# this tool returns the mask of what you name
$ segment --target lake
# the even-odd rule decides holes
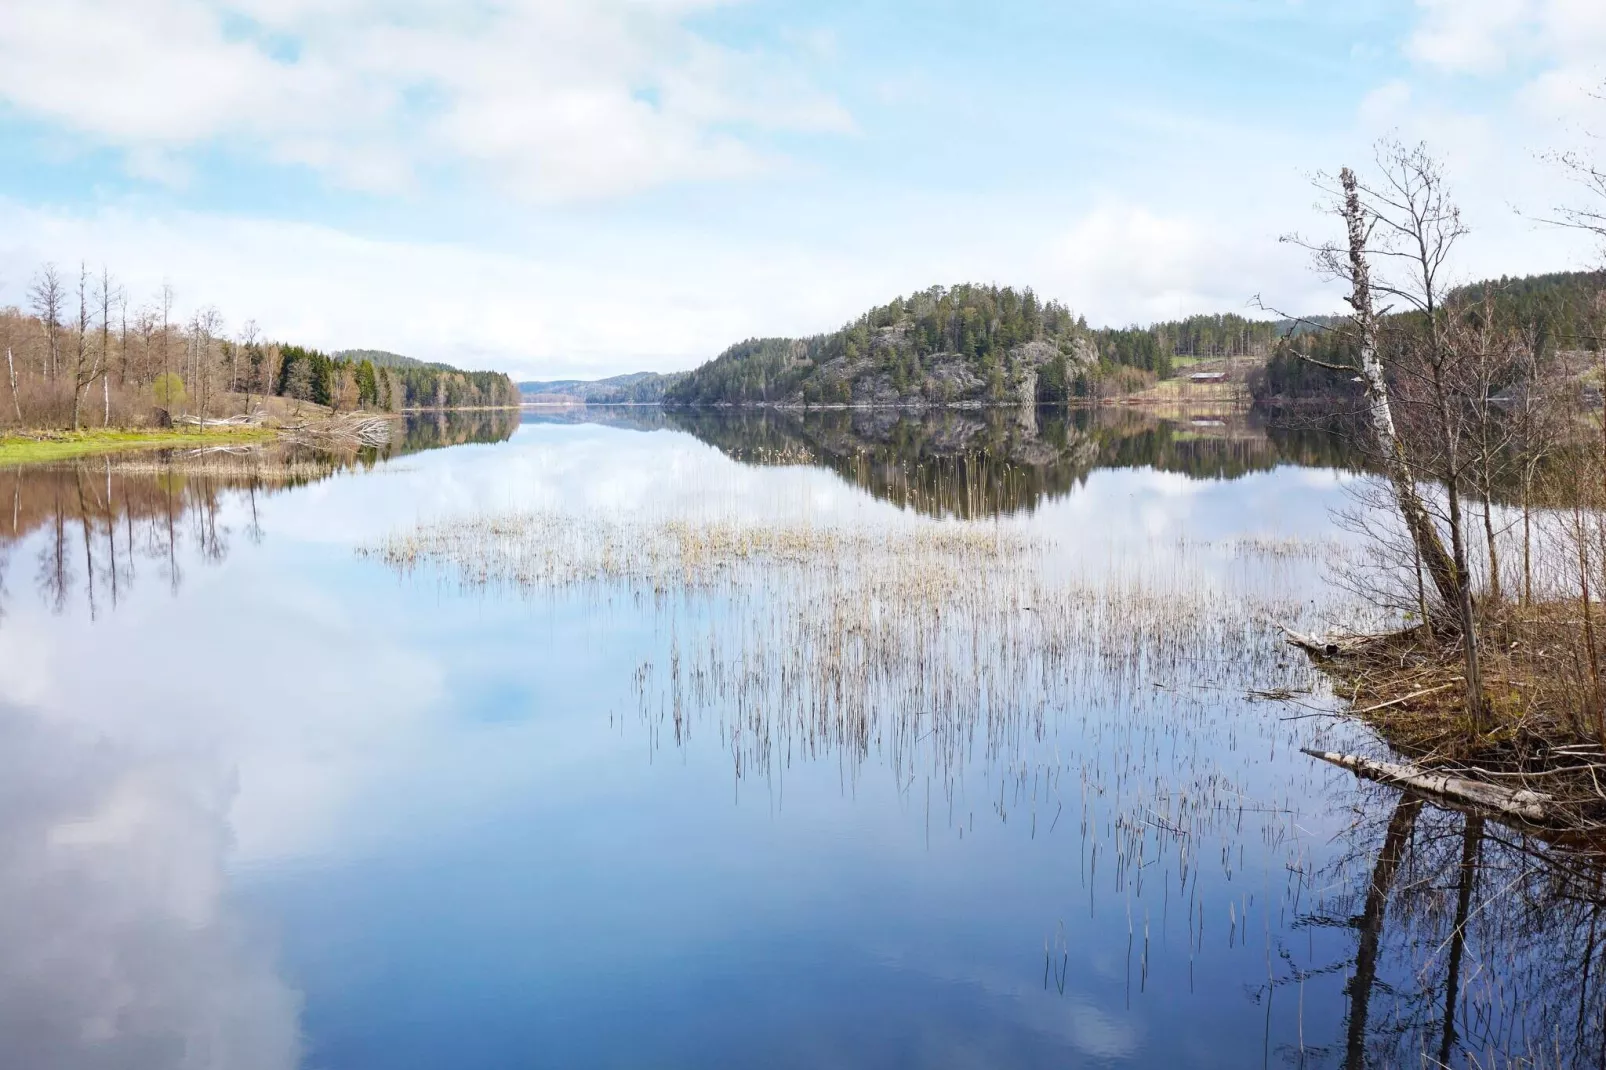
[[[1301,753],[1302,746],[1383,754],[1280,632],[1361,620],[1333,569],[1360,550],[1334,516],[1369,477],[1329,435],[1271,430],[1241,419],[1167,422],[1132,413],[676,413],[626,409],[419,418],[385,455],[299,459],[268,472],[228,455],[187,467],[142,457],[0,473],[0,1063],[35,1068],[949,1067],[1604,1066],[1599,860],[1354,778]]]

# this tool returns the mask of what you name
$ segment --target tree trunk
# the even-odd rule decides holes
[[[1523,524],[1523,604],[1526,606],[1532,603],[1532,535],[1531,530],[1532,508],[1532,474],[1531,465],[1524,468],[1522,496]]]
[[[1301,748],[1303,753],[1354,772],[1357,776],[1387,784],[1409,788],[1526,822],[1543,822],[1552,815],[1553,796],[1527,789],[1515,789],[1424,769],[1411,765],[1380,761],[1362,756]]]
[[[1365,256],[1366,226],[1354,173],[1346,167],[1341,173],[1353,287],[1351,302],[1360,328],[1360,356],[1370,421],[1378,450],[1383,459],[1399,509],[1440,600],[1447,610],[1454,611],[1460,604],[1461,579],[1420,496],[1396,430],[1388,388],[1377,347],[1377,321],[1372,298],[1369,267]]]
[[[23,423],[18,392],[17,382],[12,351],[8,346],[6,352],[9,376],[15,414],[19,425]]]
[[[1484,489],[1484,500],[1482,508],[1482,517],[1487,548],[1490,586],[1490,597],[1494,603],[1498,604],[1502,598],[1500,569],[1495,534],[1492,522],[1492,484],[1486,477]]]
[[[1483,732],[1491,727],[1487,702],[1482,684],[1475,611],[1469,581],[1470,572],[1456,463],[1452,452],[1448,485],[1446,489],[1455,573],[1458,583],[1456,608],[1459,616],[1465,675],[1467,709],[1475,730]]]

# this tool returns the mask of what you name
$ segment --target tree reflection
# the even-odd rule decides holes
[[[227,455],[197,458],[171,451],[96,458],[68,464],[14,468],[0,473],[10,497],[9,523],[0,527],[0,618],[12,593],[6,585],[9,566],[18,549],[29,543],[35,559],[35,586],[50,611],[61,615],[79,598],[92,621],[109,608],[114,611],[130,591],[143,565],[154,565],[176,595],[184,580],[182,561],[192,556],[211,566],[227,560],[232,533],[223,519],[226,501],[238,494],[249,507],[246,537],[259,544],[264,536],[258,502],[266,495],[319,481],[341,470],[427,449],[470,442],[506,440],[519,426],[516,412],[489,411],[469,413],[431,413],[409,422],[390,447],[337,453],[285,448],[243,458]]]
[[[727,412],[599,413],[592,419],[613,424],[654,421],[691,434],[745,464],[810,464],[828,468],[876,497],[928,515],[970,518],[1030,512],[1046,501],[1069,495],[1099,468],[1149,467],[1199,478],[1233,478],[1287,464],[1349,468],[1355,463],[1338,436],[1322,430],[1268,428],[1249,415],[1185,420],[1162,419],[1136,409],[1025,409],[910,411],[847,410],[801,413],[771,409]]]
[[[1300,919],[1302,925],[1354,927],[1354,958],[1338,966],[1348,973],[1343,1065],[1348,1070],[1411,1065],[1430,1067],[1606,1067],[1606,1004],[1600,994],[1600,924],[1606,857],[1592,846],[1553,842],[1478,815],[1440,808],[1408,794],[1396,799],[1380,837],[1374,819],[1351,830],[1352,849],[1323,875],[1342,890]],[[1333,968],[1319,967],[1299,973],[1298,980]],[[1318,1052],[1301,1051],[1302,1063]]]

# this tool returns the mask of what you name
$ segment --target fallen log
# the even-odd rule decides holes
[[[1385,783],[1401,785],[1468,805],[1495,811],[1505,815],[1536,823],[1546,821],[1554,796],[1525,789],[1512,789],[1454,776],[1430,772],[1411,765],[1384,762],[1359,756],[1301,748],[1303,753],[1349,770],[1358,776]]]
[[[1328,658],[1337,656],[1340,651],[1340,645],[1335,641],[1318,637],[1305,635],[1284,627],[1284,631],[1288,645],[1301,649],[1316,657]]]
[[[1377,645],[1386,643],[1417,635],[1416,629],[1404,629],[1392,632],[1374,633],[1352,633],[1339,635],[1319,636],[1309,635],[1295,631],[1284,625],[1279,625],[1286,638],[1287,644],[1303,650],[1315,657],[1330,658],[1360,654]]]
[[[1369,644],[1383,637],[1371,635],[1329,636],[1324,637],[1303,634],[1282,626],[1288,644],[1319,658],[1330,658],[1357,653]]]

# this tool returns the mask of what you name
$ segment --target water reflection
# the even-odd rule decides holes
[[[1230,479],[1280,466],[1354,468],[1358,460],[1342,436],[1321,428],[1265,425],[1253,414],[1185,420],[1165,420],[1140,410],[1111,408],[1066,410],[1046,408],[955,410],[916,414],[890,410],[852,410],[800,413],[783,410],[661,411],[648,408],[595,408],[525,417],[540,422],[591,423],[648,430],[665,427],[688,432],[744,464],[804,464],[825,467],[877,497],[929,515],[973,518],[1035,510],[1045,501],[1069,495],[1099,468],[1150,467],[1199,479]]]
[[[0,1056],[6,1065],[37,1070],[220,1068],[291,1070],[300,1063],[299,997],[281,977],[267,943],[242,920],[230,900],[223,863],[230,836],[226,816],[234,785],[209,762],[143,754],[28,711],[0,703],[0,941],[6,949],[0,964]]]
[[[1294,939],[1279,948],[1289,972],[1281,984],[1299,985],[1315,976],[1335,971],[1346,975],[1347,1013],[1342,1047],[1325,1049],[1329,1062],[1353,1069],[1410,1065],[1441,1067],[1574,1067],[1606,1065],[1606,1002],[1602,990],[1606,857],[1590,846],[1558,845],[1474,813],[1445,809],[1416,796],[1371,788],[1346,841],[1350,849],[1327,867],[1322,878],[1338,891],[1298,917],[1294,928],[1354,930],[1352,957],[1335,962],[1312,962]]]
[[[228,499],[237,497],[246,503],[244,537],[258,543],[263,537],[260,506],[266,497],[311,484],[347,470],[369,470],[381,462],[432,449],[463,444],[507,441],[518,428],[518,414],[510,410],[424,413],[409,418],[387,447],[333,452],[313,451],[303,447],[271,448],[239,455],[224,453],[193,456],[184,451],[162,450],[93,458],[77,462],[0,470],[0,529],[0,623],[8,601],[26,581],[21,573],[32,565],[32,582],[42,599],[59,614],[75,596],[81,598],[91,619],[118,607],[134,583],[153,574],[177,594],[188,563],[216,564],[226,560],[235,531],[219,520]],[[17,549],[37,531],[45,536],[31,563],[12,560]]]
[[[655,412],[586,413],[589,429],[534,416],[507,446],[444,452],[291,490],[212,472],[106,472],[104,462],[0,478],[26,540],[10,537],[13,588],[59,567],[43,601],[16,597],[0,637],[0,934],[16,952],[0,973],[0,1064],[277,1067],[770,1066],[1496,1066],[1544,1049],[1550,1066],[1598,1064],[1601,867],[1592,857],[1363,785],[1299,754],[1297,747],[1364,748],[1359,729],[1330,717],[1303,661],[1289,658],[1273,624],[1317,612],[1338,476],[1289,464],[1343,460],[1251,427],[1169,425],[1115,414],[994,426],[996,418],[859,426],[847,412],[799,429],[786,417],[709,419],[695,442]],[[453,536],[506,533],[495,518],[516,511],[544,518],[499,566],[433,584],[353,552],[430,521]],[[689,587],[656,542],[712,523],[764,529],[785,564],[699,552]],[[189,577],[177,601],[156,590],[109,614],[115,590]],[[927,515],[997,513],[998,522],[956,525]],[[1279,686],[1304,706],[1265,700]]]

